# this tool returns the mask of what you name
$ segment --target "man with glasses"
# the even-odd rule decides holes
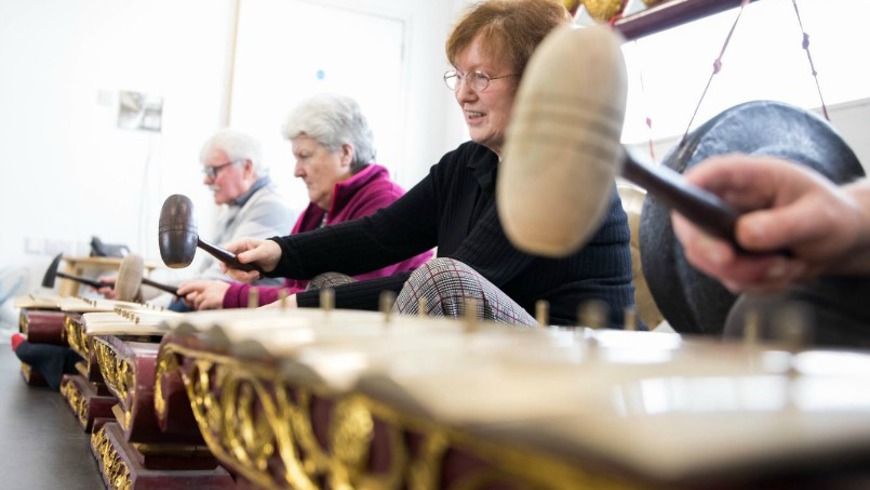
[[[268,169],[262,162],[260,144],[248,134],[228,128],[216,132],[202,146],[200,157],[204,175],[203,183],[213,191],[215,204],[220,206],[216,228],[217,233],[211,241],[220,244],[246,236],[269,237],[282,235],[293,225],[294,218],[285,201],[269,178]],[[16,333],[12,340],[12,347],[19,359],[44,377],[52,389],[59,389],[63,374],[76,372],[75,364],[81,359],[71,348],[32,344]],[[193,277],[215,279],[229,279],[222,272],[218,261],[208,254],[196,254],[203,259]],[[150,304],[165,305],[168,301],[168,309],[175,311],[190,311],[189,307],[181,300],[165,294],[149,299]],[[112,285],[98,289],[105,297],[114,298],[115,294]],[[263,279],[255,283],[262,285],[278,285],[283,283],[278,279]],[[114,283],[114,278],[105,277],[101,281]]]
[[[211,189],[215,203],[220,207],[212,243],[222,244],[244,236],[268,237],[283,235],[293,226],[294,217],[286,204],[286,200],[278,191],[268,174],[268,168],[262,161],[260,145],[253,137],[240,131],[227,128],[217,132],[203,144],[200,154],[200,160],[203,166],[203,183]],[[204,258],[196,277],[210,279],[227,278],[222,272],[218,261],[209,255],[202,254]],[[263,284],[281,284],[277,279],[271,279]]]
[[[222,244],[242,237],[251,236],[263,238],[283,235],[291,228],[295,220],[292,211],[286,206],[286,201],[268,175],[268,167],[262,162],[260,143],[246,133],[230,128],[225,128],[214,133],[201,147],[200,158],[203,175],[203,183],[211,189],[215,204],[219,206],[215,232],[209,241],[216,244]],[[229,279],[222,271],[218,260],[207,254],[198,254],[198,266],[188,279]],[[168,304],[168,308],[177,311],[188,311],[189,307],[180,299],[171,299],[168,294],[161,298],[153,298],[149,301],[156,304]],[[281,285],[281,279],[264,278],[257,281],[257,285]],[[98,291],[110,299],[115,294],[110,286]]]

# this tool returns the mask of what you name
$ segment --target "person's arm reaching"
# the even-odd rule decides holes
[[[225,244],[225,248],[229,251],[237,255],[238,260],[242,263],[256,263],[264,272],[268,273],[273,271],[277,265],[281,257],[282,252],[280,246],[274,241],[270,239],[243,238]],[[238,269],[230,268],[225,264],[222,263],[222,270],[236,280],[247,283],[250,283],[261,277],[259,271],[243,271]]]
[[[811,279],[823,275],[870,275],[870,183],[866,180],[840,187],[808,168],[776,158],[733,154],[711,158],[686,172],[685,177],[689,182],[715,193],[744,213],[737,222],[735,233],[738,243],[752,254],[740,253],[726,243],[705,234],[678,214],[673,212],[674,231],[685,249],[687,259],[701,271],[719,279],[729,290],[759,292],[780,290],[792,283]]]
[[[224,294],[230,286],[229,282],[217,280],[192,280],[183,282],[180,284],[177,291],[180,297],[184,298],[185,303],[197,310],[219,309],[222,308]]]

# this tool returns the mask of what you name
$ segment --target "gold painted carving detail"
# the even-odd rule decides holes
[[[97,458],[103,473],[104,479],[110,489],[115,490],[132,490],[133,483],[130,470],[127,464],[114,448],[104,430],[101,428],[91,434],[91,445]]]
[[[84,396],[78,391],[74,382],[68,380],[61,383],[60,391],[62,395],[67,401],[68,404],[76,415],[82,427],[87,427],[87,402]]]
[[[595,490],[624,490],[638,488],[631,483],[609,475],[601,475],[561,460],[507,445],[481,442],[461,431],[407,414],[359,394],[336,395],[317,387],[301,385],[282,376],[276,363],[252,362],[184,347],[170,343],[161,348],[158,373],[180,370],[195,417],[208,447],[217,458],[259,487],[288,489],[313,490],[324,484],[336,489],[390,490],[395,489],[424,490],[439,488],[454,490],[481,490],[494,486],[555,490],[565,488],[587,488]],[[443,480],[444,462],[451,450],[465,453],[482,462],[482,468],[452,479],[446,487]],[[388,464],[377,473],[370,468],[374,448],[389,455]],[[326,443],[319,442],[314,429],[314,419],[322,420],[326,413]],[[412,453],[407,440],[413,434],[420,442]],[[376,432],[382,447],[375,448]]]
[[[93,344],[94,353],[101,373],[104,379],[106,384],[120,400],[125,412],[129,412],[132,402],[130,399],[132,391],[136,384],[136,380],[135,369],[128,359],[123,358],[108,344],[96,340]]]

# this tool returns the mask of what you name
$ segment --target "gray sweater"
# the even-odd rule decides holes
[[[223,206],[218,217],[216,227],[217,233],[210,241],[219,246],[225,243],[245,237],[265,238],[288,233],[292,228],[294,221],[294,215],[286,205],[285,199],[267,176],[259,179],[245,195],[239,197],[233,205]],[[218,260],[203,252],[203,259],[195,276],[199,279],[229,279],[222,272]],[[265,278],[254,283],[260,285],[282,285],[282,280]]]

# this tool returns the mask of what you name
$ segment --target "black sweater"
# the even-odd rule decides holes
[[[564,259],[541,258],[521,252],[512,246],[503,231],[497,213],[495,190],[498,156],[482,145],[468,141],[445,155],[424,179],[393,204],[367,217],[296,235],[272,238],[282,247],[282,257],[271,275],[305,280],[323,272],[335,271],[353,275],[389,265],[437,246],[438,256],[453,258],[472,267],[533,315],[536,301],[542,298],[550,302],[551,324],[575,325],[577,308],[584,299],[602,299],[610,305],[612,326],[621,326],[624,308],[633,304],[632,272],[627,218],[615,189],[609,211],[598,231],[582,249]],[[380,292],[387,289],[398,292],[411,274],[406,273],[344,285],[335,289],[335,307],[377,310]],[[316,306],[319,300],[317,291],[297,294],[298,306]]]

